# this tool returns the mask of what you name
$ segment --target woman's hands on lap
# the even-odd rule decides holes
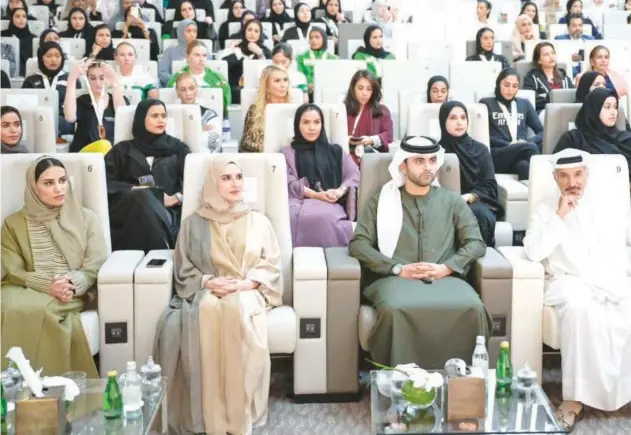
[[[259,287],[259,283],[248,279],[240,280],[229,277],[221,277],[209,280],[206,284],[205,287],[209,290],[216,296],[220,298],[228,295],[237,291],[243,291],[254,290]]]
[[[49,290],[50,295],[54,297],[64,304],[72,300],[75,294],[75,288],[74,286],[67,277],[56,277],[53,281]]]

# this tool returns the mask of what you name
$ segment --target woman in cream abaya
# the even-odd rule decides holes
[[[169,379],[169,420],[171,431],[176,433],[203,432],[216,435],[238,435],[250,433],[251,429],[266,423],[270,373],[270,360],[267,336],[267,310],[282,303],[281,257],[277,241],[271,224],[265,215],[254,211],[242,202],[243,174],[238,164],[227,156],[218,156],[212,161],[202,192],[203,207],[183,221],[174,254],[174,280],[176,293],[158,326],[155,353]]]

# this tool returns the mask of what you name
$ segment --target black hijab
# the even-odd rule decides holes
[[[99,25],[94,28],[94,39],[92,42],[94,45],[96,42],[96,37],[99,30],[103,29],[107,29],[110,33],[110,43],[108,47],[102,48],[96,57],[96,59],[107,60],[114,60],[114,56],[115,50],[113,44],[111,36],[111,32],[109,28],[108,24],[104,23]],[[89,55],[92,51],[92,46],[88,46],[90,47],[86,47],[86,55]]]
[[[613,96],[618,104],[618,98],[615,92],[606,88],[596,88],[587,95],[582,106],[577,115],[575,122],[576,127],[585,139],[586,148],[583,150],[591,153],[606,154],[605,150],[610,149],[612,145],[618,147],[622,147],[622,142],[627,142],[629,154],[631,157],[631,133],[619,130],[615,127],[609,127],[605,126],[600,118],[601,111],[606,99]]]
[[[241,42],[239,43],[239,47],[244,55],[249,56],[253,54],[248,47],[249,43],[246,37],[246,31],[249,26],[254,25],[258,26],[260,32],[259,39],[255,42],[259,47],[264,48],[263,41],[263,30],[262,23],[255,19],[250,21],[242,26],[240,38],[241,38]]]
[[[508,100],[503,97],[501,93],[501,82],[507,77],[512,76],[516,76],[520,82],[520,76],[516,69],[512,68],[506,68],[500,72],[496,80],[495,92],[495,96],[498,102],[502,103],[508,107],[516,98],[516,94],[512,100]]]
[[[277,24],[281,25],[288,22],[293,22],[292,17],[287,13],[285,1],[283,0],[281,2],[283,7],[283,11],[281,14],[277,14],[271,6],[272,0],[270,3],[270,14],[266,21]]]
[[[299,20],[298,16],[298,12],[299,10],[302,6],[306,6],[308,8],[308,4],[300,2],[302,3],[297,3],[294,8],[294,22],[296,27],[302,31],[302,33],[305,37],[309,36],[306,33],[313,20],[313,16],[312,16],[310,21],[306,23],[303,22]]]
[[[11,10],[9,17],[8,31],[10,32],[10,36],[14,36],[19,39],[21,44],[20,49],[22,49],[22,45],[23,41],[28,41],[28,44],[32,44],[32,39],[34,35],[30,31],[28,21],[28,14],[27,10],[21,7],[16,8]],[[24,28],[20,28],[15,25],[13,21],[14,15],[20,10],[24,11],[27,16],[27,20]]]
[[[93,41],[94,35],[94,30],[92,26],[89,21],[88,14],[81,8],[77,7],[71,9],[68,15],[67,21],[68,25],[67,32],[62,32],[71,35],[68,37],[77,38],[82,38],[86,40],[86,43]],[[80,30],[77,30],[72,27],[71,20],[72,16],[76,11],[84,15],[85,21],[84,27]]]
[[[193,5],[192,0],[182,0],[179,4],[175,9],[174,20],[172,21],[182,21],[185,19],[182,15],[181,10],[183,4],[188,2],[195,11],[195,6]],[[197,21],[196,15],[192,20]]]
[[[327,138],[324,126],[324,116],[322,111],[316,104],[303,104],[297,109],[294,121],[294,138],[291,145],[295,152],[296,167],[299,178],[307,178],[310,188],[317,191],[325,191],[331,189],[336,189],[340,187],[343,178],[342,171],[342,150],[340,146],[336,144],[330,144]],[[316,111],[319,115],[322,127],[320,135],[315,142],[308,142],[300,132],[300,121],[303,114],[308,111]]]
[[[370,45],[370,39],[373,33],[378,30],[383,32],[380,26],[373,24],[367,27],[365,31],[363,36],[364,46],[358,48],[356,52],[363,53],[374,57],[380,59],[384,59],[390,53],[383,48],[383,44],[379,50]]]
[[[40,35],[39,40],[39,44],[40,46],[43,45],[48,34],[54,33],[57,34],[58,37],[60,37],[59,32],[53,29],[45,29]]]
[[[38,65],[39,69],[50,81],[62,71],[63,71],[65,61],[64,56],[63,50],[59,44],[55,42],[50,41],[43,44],[38,48],[37,57]],[[59,51],[61,58],[61,62],[59,67],[55,70],[51,70],[46,67],[43,60],[44,57],[47,52],[54,49]]]
[[[447,131],[446,124],[449,116],[453,109],[457,107],[462,108],[467,118],[467,126],[469,122],[468,112],[465,105],[458,101],[450,101],[442,104],[439,110],[439,122],[441,130],[440,145],[444,148],[446,153],[452,153],[457,155],[459,161],[461,181],[461,191],[466,192],[472,192],[482,201],[488,205],[499,215],[503,215],[503,210],[498,200],[498,189],[495,179],[492,160],[488,148],[483,144],[472,139],[467,132],[458,137],[452,135]],[[489,170],[489,163],[493,174],[482,173]]]
[[[312,51],[320,53],[321,52],[326,52],[328,47],[328,40],[327,35],[325,31],[319,27],[313,27],[310,32],[310,34],[314,32],[316,32],[320,34],[322,39],[322,45],[319,49],[315,50],[311,49],[311,47],[309,46]]]
[[[576,96],[575,103],[583,103],[585,99],[590,92],[590,88],[597,77],[602,75],[601,73],[594,71],[586,71],[581,77],[578,86],[576,90]]]
[[[328,3],[332,0],[326,0],[323,6],[324,14],[324,18],[325,18],[329,19],[334,21],[333,22],[337,23],[337,17],[338,16],[329,14],[328,9]],[[337,0],[339,4],[339,13],[343,12],[341,0]],[[314,13],[312,10],[312,18],[313,20]],[[316,9],[318,8],[313,8]]]
[[[159,105],[163,106],[166,110],[165,104],[160,100],[150,98],[142,101],[138,105],[135,112],[132,129],[132,133],[133,137],[132,142],[134,147],[140,151],[145,157],[167,157],[178,153],[185,149],[186,145],[179,140],[167,134],[166,132],[158,135],[149,132],[145,126],[145,122],[149,109],[154,106]]]
[[[490,28],[486,27],[482,27],[484,28],[479,29],[476,35],[476,54],[484,56],[487,60],[491,60],[494,55],[493,49],[489,51],[484,50],[481,44],[481,38],[485,32],[491,32],[494,36],[494,31]]]
[[[238,18],[234,15],[233,10],[234,4],[239,3],[241,4],[242,10],[242,18],[246,11],[244,8],[244,2],[241,0],[236,0],[231,3],[228,9],[228,22],[241,22],[241,18]]]
[[[448,92],[449,90],[449,83],[447,79],[443,76],[437,75],[431,77],[428,82],[426,94],[427,100],[426,98],[427,103],[431,103],[431,89],[433,85],[434,84],[438,82],[443,82],[447,86]]]

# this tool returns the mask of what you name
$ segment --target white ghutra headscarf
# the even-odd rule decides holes
[[[432,139],[422,136],[404,138],[389,165],[389,172],[392,179],[383,186],[380,193],[377,212],[377,228],[378,246],[381,253],[388,257],[392,258],[397,245],[402,227],[403,219],[400,188],[405,182],[405,176],[400,169],[400,165],[409,158],[418,156],[429,157],[436,154],[438,161],[437,171],[443,165],[445,152],[443,148]],[[439,185],[435,178],[433,185]]]

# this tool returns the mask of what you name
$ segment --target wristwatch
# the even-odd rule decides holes
[[[392,267],[391,271],[392,275],[398,276],[402,273],[403,267],[404,266],[400,264],[396,264]]]
[[[174,194],[174,195],[180,204],[184,203],[183,202],[183,197],[182,193],[178,192]]]

